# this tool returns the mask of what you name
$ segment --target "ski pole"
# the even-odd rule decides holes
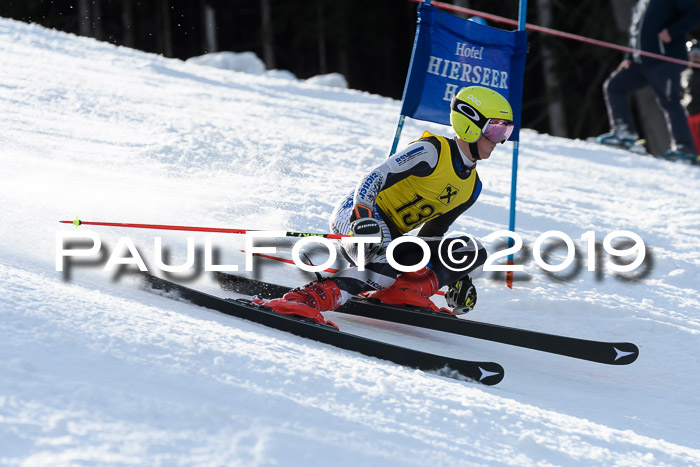
[[[161,225],[153,224],[120,223],[104,222],[82,221],[77,217],[72,221],[63,220],[59,223],[72,224],[77,228],[81,225],[106,226],[128,228],[138,228],[163,230],[184,231],[210,232],[238,234],[245,234],[248,232],[260,231],[261,230],[239,229],[221,228],[186,226]],[[292,231],[288,231],[284,234],[289,237],[309,237],[314,236],[332,239],[339,239],[350,236],[347,235],[322,233],[307,233]],[[291,261],[270,255],[254,254],[254,255],[273,260],[292,263]],[[333,273],[338,271],[330,268],[325,271]],[[438,290],[438,294],[442,295],[445,293]]]
[[[285,264],[296,265],[293,260],[272,255],[259,253],[252,253],[252,255],[266,259],[272,260],[285,263]],[[334,274],[341,271],[339,269],[331,268],[326,268],[323,272]],[[245,253],[245,250],[238,250],[241,252]]]
[[[207,227],[185,226],[164,225],[150,224],[122,223],[81,221],[77,216],[73,221],[61,220],[60,223],[73,224],[76,228],[82,225],[105,226],[128,228],[159,229],[160,230],[186,231],[207,232],[239,234],[245,234],[249,232],[258,232],[263,230],[221,228]],[[349,235],[332,234],[328,233],[310,233],[291,231],[287,231],[283,233],[289,237],[322,237],[332,239],[341,239]]]

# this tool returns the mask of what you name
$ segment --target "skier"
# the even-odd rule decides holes
[[[683,65],[651,58],[637,53],[627,53],[624,59],[606,81],[603,88],[611,128],[610,132],[597,137],[598,142],[608,145],[629,148],[635,145],[638,136],[627,97],[629,93],[647,86],[651,86],[664,113],[671,134],[672,146],[663,156],[670,159],[685,159],[694,161],[697,157],[692,136],[684,109],[681,103],[681,85],[680,76],[683,69]],[[688,58],[685,43],[685,35],[700,25],[700,9],[693,0],[638,0],[633,10],[629,34],[629,47],[684,60]]]
[[[448,252],[448,241],[439,244],[452,223],[477,200],[482,187],[476,168],[477,161],[488,159],[497,144],[506,142],[514,129],[512,108],[503,96],[492,90],[478,85],[461,89],[453,98],[450,107],[450,123],[458,136],[452,139],[424,132],[421,138],[387,159],[364,176],[357,185],[336,207],[331,216],[330,225],[333,233],[361,237],[379,237],[382,241],[364,245],[364,273],[358,270],[361,259],[357,243],[341,243],[341,251],[352,266],[324,280],[313,282],[289,292],[282,297],[263,303],[279,313],[305,316],[323,323],[322,311],[335,310],[352,297],[363,293],[389,304],[410,304],[439,310],[429,298],[442,286],[448,286],[446,300],[453,313],[460,314],[471,310],[476,302],[476,292],[468,274],[486,261],[487,253],[482,245],[468,236],[458,237],[458,247]],[[389,264],[386,250],[388,243],[419,227],[418,236],[426,242],[430,250],[430,261],[426,267],[416,272],[401,273]],[[393,257],[398,263],[408,266],[418,264],[423,257],[422,246],[406,241],[394,248]],[[459,267],[471,264],[465,271]]]

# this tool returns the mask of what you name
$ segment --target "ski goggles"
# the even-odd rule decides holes
[[[514,129],[514,122],[502,119],[489,119],[482,130],[482,134],[489,140],[494,143],[504,143],[511,135]]]

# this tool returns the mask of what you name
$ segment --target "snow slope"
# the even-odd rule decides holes
[[[612,367],[354,317],[329,316],[345,330],[460,358],[496,360],[506,368],[506,379],[495,388],[460,382],[346,352],[140,290],[133,275],[102,272],[102,264],[82,264],[63,274],[55,270],[56,233],[74,228],[57,222],[64,219],[267,229],[325,231],[333,205],[367,169],[387,156],[400,103],[366,93],[197,66],[0,18],[0,463],[8,465],[118,464],[175,465],[700,465],[700,291],[700,169],[523,130],[518,185],[518,230],[529,247],[545,231],[556,229],[572,237],[586,259],[582,234],[593,229],[599,242],[611,231],[630,230],[644,238],[650,256],[637,280],[624,280],[607,272],[571,271],[564,277],[551,277],[529,259],[512,292],[491,272],[476,279],[480,302],[471,319],[595,339],[636,342],[642,351],[638,361],[628,367]],[[507,227],[511,168],[510,143],[478,166],[485,186],[477,205],[454,226],[479,238]],[[186,233],[95,227],[109,255],[121,236],[129,236],[152,265],[154,236],[162,236],[176,265],[184,260]],[[259,262],[256,271],[261,277],[295,286],[311,277],[289,266]],[[225,263],[243,264],[242,237],[213,235]],[[449,135],[448,127],[412,121],[405,126],[401,146],[420,135],[423,129]],[[216,291],[211,278],[201,277],[198,285]],[[279,254],[288,256],[291,244],[280,242]],[[202,246],[205,235],[191,235]],[[558,249],[552,263],[564,257]]]

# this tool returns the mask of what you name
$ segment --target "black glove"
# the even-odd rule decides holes
[[[351,229],[350,236],[357,237],[380,237],[381,241],[377,243],[367,244],[365,246],[367,255],[379,252],[383,246],[384,240],[382,228],[377,219],[373,218],[371,209],[365,206],[360,205],[356,205],[353,209],[350,219],[350,223]]]
[[[477,298],[476,290],[469,277],[470,276],[465,276],[464,278],[448,286],[448,290],[445,294],[446,303],[452,310],[456,314],[463,314],[473,310],[476,304]]]

